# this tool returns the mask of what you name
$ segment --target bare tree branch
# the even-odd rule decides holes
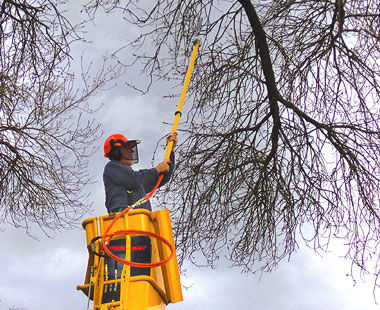
[[[133,55],[132,64],[141,64],[151,83],[156,79],[167,79],[179,84],[183,77],[191,47],[191,41],[199,15],[203,17],[201,32],[203,41],[189,93],[192,104],[185,127],[186,138],[180,147],[181,152],[175,178],[161,200],[162,204],[173,209],[180,260],[189,259],[197,264],[213,264],[226,253],[231,262],[247,271],[273,270],[281,259],[291,256],[302,239],[316,250],[327,251],[331,238],[341,238],[346,244],[347,256],[360,273],[379,275],[379,184],[380,124],[378,103],[380,98],[379,37],[379,7],[375,0],[357,1],[257,1],[252,0],[224,1],[158,1],[153,4],[111,0],[90,2],[89,13],[102,6],[107,10],[122,8],[126,22],[140,27],[141,32],[134,42],[117,53],[121,62],[128,56]]]
[[[76,225],[79,218],[92,206],[83,189],[91,180],[86,171],[87,161],[93,150],[91,143],[96,139],[99,126],[91,119],[91,115],[98,107],[91,107],[87,100],[117,73],[104,66],[95,76],[87,75],[83,82],[84,86],[81,90],[71,67],[70,43],[81,40],[79,33],[80,25],[72,25],[62,12],[58,1],[41,0],[32,2],[13,0],[4,0],[1,5],[0,16],[0,142],[0,222],[7,222],[17,227],[29,228],[35,223],[48,234],[48,229],[54,229]]]

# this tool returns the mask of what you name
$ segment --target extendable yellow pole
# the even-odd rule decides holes
[[[200,39],[195,39],[193,49],[189,65],[187,71],[180,99],[177,110],[175,113],[175,117],[171,132],[172,133],[176,132],[180,118],[182,113],[182,109],[184,102],[187,90],[190,80],[195,61],[198,50],[200,43]],[[167,147],[164,160],[169,159],[172,150],[173,144],[172,140],[167,146]]]

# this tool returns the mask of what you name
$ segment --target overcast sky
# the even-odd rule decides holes
[[[350,272],[350,264],[337,256],[345,254],[337,250],[321,257],[302,246],[289,262],[283,260],[276,271],[260,276],[241,274],[239,268],[228,268],[224,262],[216,269],[199,268],[189,264],[184,268],[188,271],[182,277],[184,301],[167,307],[174,310],[209,309],[229,310],[233,309],[288,310],[321,310],[370,310],[378,309],[374,302],[373,291],[373,278],[365,277],[355,283],[346,274]],[[0,285],[0,310],[7,310],[12,307],[31,310],[57,310],[86,309],[87,297],[75,289],[76,285],[83,283],[87,262],[87,250],[85,246],[85,232],[80,229],[57,232],[49,239],[42,235],[36,240],[26,236],[25,231],[2,225],[0,233],[0,264],[1,268]],[[161,98],[163,84],[155,87],[149,95],[142,96],[126,87],[121,80],[116,87],[100,93],[90,100],[94,103],[104,103],[104,108],[95,116],[102,125],[104,133],[98,142],[99,149],[93,157],[88,168],[96,183],[89,188],[95,209],[86,217],[91,217],[105,214],[102,174],[103,168],[106,163],[102,151],[103,140],[113,133],[122,133],[131,139],[139,139],[143,141],[139,146],[140,162],[134,169],[150,168],[153,150],[158,140],[172,129],[163,122],[172,122],[176,103]],[[108,50],[112,52],[127,36],[131,29],[126,30],[117,18],[104,16],[101,23],[94,23],[88,35],[93,42],[85,54],[86,58],[95,62]],[[163,160],[164,150],[160,147],[156,159],[156,163]]]

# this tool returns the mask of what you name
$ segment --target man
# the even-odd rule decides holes
[[[178,140],[176,132],[167,137],[166,143],[173,142],[173,148],[169,159],[161,162],[154,168],[134,171],[131,166],[138,161],[138,152],[137,145],[141,142],[138,140],[127,140],[122,134],[114,134],[107,138],[104,144],[104,156],[111,160],[106,164],[103,175],[106,198],[106,207],[109,213],[115,213],[120,212],[140,199],[152,190],[158,181],[159,175],[164,174],[160,187],[168,182],[174,168],[174,149]],[[137,236],[131,238],[131,261],[141,263],[150,263],[151,257],[151,245],[150,238],[145,236]],[[110,258],[106,258],[106,263],[108,271],[108,280],[120,278],[123,266],[119,263]],[[118,239],[110,242],[109,249],[116,255],[122,258],[125,258],[125,239]],[[119,289],[113,290],[104,293],[103,299],[103,303],[119,300]],[[150,275],[150,268],[141,268],[131,267],[131,276],[142,275]],[[151,203],[148,201],[135,208],[142,208],[151,211]]]

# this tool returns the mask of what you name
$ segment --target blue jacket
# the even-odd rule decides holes
[[[151,191],[158,181],[159,174],[155,168],[147,169],[143,169],[135,172],[131,167],[125,165],[117,160],[110,160],[105,166],[103,174],[103,179],[105,188],[106,202],[105,200],[106,207],[109,213],[114,213],[119,212],[131,205]],[[174,154],[172,153],[170,157],[171,163],[169,172],[165,174],[159,186],[161,186],[168,182],[171,176],[175,163]],[[147,202],[135,208],[143,208],[151,211],[151,206],[149,200]]]

